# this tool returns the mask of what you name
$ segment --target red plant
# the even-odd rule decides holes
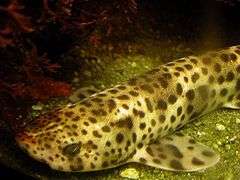
[[[45,101],[52,97],[69,96],[71,89],[70,85],[66,83],[61,79],[52,78],[54,74],[64,69],[63,65],[57,59],[74,45],[81,43],[83,39],[87,39],[92,46],[98,48],[104,41],[104,39],[110,39],[111,36],[118,36],[129,29],[127,26],[134,22],[137,6],[137,0],[115,0],[111,1],[105,0],[101,1],[97,0],[59,0],[55,1],[45,0],[36,0],[32,1],[22,0],[4,0],[4,2],[0,2],[0,55],[2,56],[0,60],[0,94],[3,92],[8,94],[13,99],[21,104],[20,106],[24,106],[23,104],[33,103],[35,101]],[[9,101],[0,95],[0,111],[11,105],[7,103],[1,104],[1,98],[5,102]],[[6,117],[13,117],[9,114],[13,112],[12,108],[8,108]],[[16,106],[11,106],[16,109],[20,108],[17,104]],[[30,50],[29,46],[35,47]],[[66,39],[70,39],[68,42]]]

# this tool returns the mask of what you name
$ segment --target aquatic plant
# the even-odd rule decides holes
[[[5,0],[0,2],[0,99],[5,102],[7,97],[16,102],[22,102],[16,106],[10,103],[9,105],[16,108],[27,106],[32,103],[38,101],[45,101],[52,97],[65,96],[69,96],[72,87],[66,81],[67,79],[59,75],[64,69],[64,64],[60,61],[60,56],[65,53],[76,45],[81,46],[83,41],[96,48],[107,39],[122,35],[128,34],[129,25],[133,24],[137,8],[136,0],[119,0],[111,1],[105,0],[100,2],[97,0],[38,0],[34,1],[22,0]],[[10,117],[8,112],[1,112],[1,116]],[[3,111],[3,107],[8,106],[8,103],[1,103],[0,107]]]

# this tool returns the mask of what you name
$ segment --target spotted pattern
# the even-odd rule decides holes
[[[173,138],[165,138],[169,141],[165,146],[167,153],[162,149],[160,144],[157,150],[147,145],[152,144],[156,145],[156,138],[160,138],[186,124],[189,120],[200,116],[211,110],[224,106],[226,102],[230,103],[234,102],[234,105],[240,107],[240,67],[239,63],[240,47],[232,47],[221,51],[207,54],[199,57],[193,56],[189,56],[156,68],[142,76],[131,79],[127,83],[115,86],[102,92],[92,91],[93,95],[79,102],[39,117],[38,120],[28,126],[17,135],[17,140],[21,147],[27,150],[32,157],[50,165],[54,169],[65,171],[85,171],[105,169],[122,164],[133,159],[145,164],[153,164],[157,167],[165,166],[174,170],[188,170],[182,159],[186,156],[181,148],[175,144]],[[215,153],[209,150],[202,150],[200,156],[192,156],[189,163],[194,167],[202,167],[207,165],[203,158],[215,158]],[[188,143],[185,149],[193,154],[197,148],[196,143],[193,139],[189,139]],[[145,151],[148,156],[138,153],[140,150]],[[179,137],[183,136],[175,134]]]

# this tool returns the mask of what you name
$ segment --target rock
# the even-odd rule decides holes
[[[38,105],[34,105],[33,104],[32,109],[36,111],[41,111],[43,109],[43,105],[41,104],[36,104]]]
[[[121,170],[120,176],[123,177],[131,179],[138,179],[139,177],[139,172],[134,168],[128,168],[126,169],[122,171]]]
[[[216,130],[221,131],[225,130],[226,129],[224,125],[220,124],[216,124]]]
[[[236,123],[239,124],[240,124],[240,119],[238,118],[236,118]]]
[[[131,65],[132,67],[136,67],[137,66],[136,62],[132,62]]]

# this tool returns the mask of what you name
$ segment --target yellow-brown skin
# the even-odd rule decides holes
[[[210,52],[198,57],[194,56],[179,59],[170,63],[160,66],[142,76],[133,79],[125,83],[95,94],[84,100],[73,105],[59,109],[38,118],[33,124],[29,124],[25,129],[16,136],[16,140],[20,146],[28,152],[30,156],[40,161],[46,162],[51,168],[63,171],[93,171],[115,167],[125,163],[129,162],[139,149],[144,148],[149,144],[184,125],[191,120],[203,115],[215,109],[223,107],[239,108],[240,90],[240,46],[235,46],[216,52]]]

